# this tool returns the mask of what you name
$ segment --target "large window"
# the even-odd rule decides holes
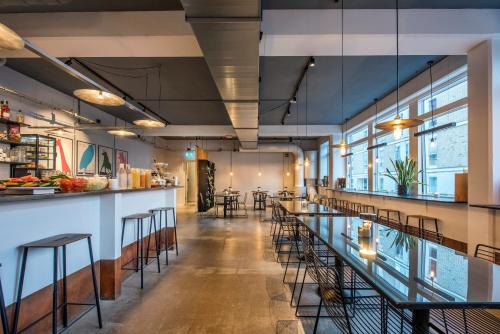
[[[431,105],[435,109],[440,108],[451,103],[467,97],[467,82],[466,78],[462,78],[462,79],[458,81],[450,86],[433,95],[432,101],[429,96],[421,101],[419,109],[419,115],[427,113],[431,111]]]
[[[347,167],[348,183],[347,187],[350,189],[359,190],[368,190],[368,154],[367,150],[368,144],[366,140],[365,142],[352,146],[350,150],[351,155],[347,157]]]
[[[433,134],[429,134],[422,136],[420,141],[421,165],[423,172],[421,180],[423,184],[419,187],[421,194],[438,194],[441,196],[454,196],[455,186],[454,178],[456,173],[462,173],[467,167],[468,160],[467,141],[468,130],[467,121],[467,107],[462,108],[440,115],[433,119],[427,119],[422,127],[422,130],[451,123],[456,123],[456,126],[439,131]],[[434,143],[430,142],[434,136]]]
[[[403,131],[403,135],[401,139],[395,140],[392,133],[377,137],[376,144],[386,143],[386,145],[373,150],[374,158],[373,157],[374,165],[374,191],[393,192],[397,192],[397,184],[391,179],[383,174],[388,168],[391,172],[395,172],[391,161],[402,160],[409,156],[409,132],[407,129]]]
[[[320,145],[319,173],[320,179],[323,179],[323,177],[328,176],[329,171],[329,141],[326,141]]]

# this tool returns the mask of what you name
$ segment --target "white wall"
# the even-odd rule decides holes
[[[289,166],[290,176],[286,176],[287,171],[282,153],[260,153],[260,170],[259,167],[259,153],[248,153],[232,152],[233,167],[232,188],[243,193],[248,192],[248,202],[250,202],[252,190],[256,190],[259,186],[264,190],[274,193],[286,186],[290,189],[294,188],[293,177],[294,173],[293,166]],[[231,185],[231,178],[230,174],[231,168],[230,160],[231,152],[225,151],[219,152],[209,152],[209,160],[215,163],[215,184],[217,191],[221,191]],[[259,169],[263,176],[258,176]]]
[[[153,143],[136,139],[115,137],[101,130],[72,131],[62,136],[73,140],[73,156],[76,157],[76,141],[78,140],[106,146],[127,151],[131,167],[150,168],[153,156],[163,161],[163,150],[154,148]],[[35,80],[4,66],[0,68],[0,85],[10,88],[47,103],[71,110],[77,110],[77,100],[71,96],[66,95]],[[74,118],[60,111],[56,111],[9,94],[0,92],[0,99],[9,101],[11,112],[15,115],[18,110],[23,110],[27,123],[34,127],[51,126],[61,126],[61,124],[74,125]],[[81,115],[94,120],[99,118],[104,125],[115,125],[115,118],[88,104],[81,103]],[[20,133],[25,134],[32,133],[47,134],[44,129],[22,128]],[[1,165],[0,170],[0,178],[5,178],[9,176],[8,165]],[[29,115],[36,114],[48,119],[54,119],[56,123],[51,123],[44,119],[39,119]],[[73,167],[76,167],[76,158],[73,158]],[[124,125],[123,121],[118,121],[118,125]]]

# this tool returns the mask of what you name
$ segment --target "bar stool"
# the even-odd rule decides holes
[[[364,204],[360,203],[356,203],[355,210],[358,214],[365,213],[371,213],[375,214],[375,207],[372,205]]]
[[[144,273],[144,267],[148,264],[150,247],[150,243],[151,231],[153,225],[154,227],[156,250],[157,268],[158,273],[160,273],[160,268],[159,253],[160,253],[158,241],[156,237],[157,233],[156,224],[155,220],[152,219],[153,213],[139,213],[123,217],[122,223],[121,247],[123,250],[124,235],[126,224],[127,222],[136,220],[137,224],[137,230],[135,242],[137,243],[136,256],[129,261],[122,265],[122,270],[135,270],[135,272],[140,271],[141,279],[141,289],[143,289]],[[146,257],[146,263],[144,263],[144,245],[143,220],[149,218],[149,229],[150,233],[148,239],[148,245],[146,249],[147,252]],[[128,268],[125,266],[136,259],[136,264],[135,268]]]
[[[415,227],[409,224],[411,219],[418,220],[418,236],[422,238],[429,239],[436,242],[441,243],[442,241],[442,235],[440,235],[438,228],[438,219],[434,217],[430,217],[422,215],[407,215],[406,220],[406,231],[411,234],[416,232],[411,230],[415,228]],[[434,224],[434,231],[425,228],[425,224],[426,222]]]
[[[28,252],[32,248],[53,248],[53,289],[52,310],[50,314],[52,315],[52,333],[57,334],[57,316],[59,307],[63,306],[63,327],[66,329],[83,316],[79,316],[76,320],[68,324],[68,305],[83,305],[92,306],[82,314],[86,314],[96,306],[97,312],[99,328],[102,328],[102,322],[98,290],[95,271],[91,241],[91,234],[60,234],[19,246],[23,249],[20,278],[17,291],[17,295],[13,326],[13,333],[16,334],[21,306],[21,299],[24,282]],[[95,300],[95,304],[83,303],[70,303],[67,301],[66,254],[66,245],[73,243],[87,238]],[[58,306],[58,249],[62,247],[62,269],[63,275],[62,279],[63,285],[63,292],[62,290],[63,301],[62,305]],[[28,328],[43,318],[32,323]]]
[[[330,198],[328,198],[328,207],[331,208],[335,208],[336,206],[336,198],[332,197]]]
[[[378,222],[393,228],[397,229],[402,230],[401,214],[399,210],[387,209],[378,209],[377,212],[377,218]],[[397,218],[393,218],[392,219],[391,214],[396,217]]]
[[[363,212],[359,214],[359,218],[361,219],[370,221],[376,223],[378,222],[377,215],[376,213],[371,213]]]
[[[1,278],[0,280],[0,320],[2,324],[3,333],[7,334],[10,333],[5,304],[2,286],[1,282]],[[1,268],[1,263],[0,266]]]
[[[168,258],[168,252],[169,248],[168,243],[169,240],[168,235],[168,211],[172,211],[173,217],[174,232],[175,246],[176,254],[178,257],[178,246],[177,239],[176,222],[175,207],[158,207],[160,208],[151,209],[150,211],[153,215],[152,219],[156,222],[156,214],[159,213],[159,232],[160,230],[159,244],[161,245],[162,218],[163,212],[165,217],[165,233],[164,231],[165,242],[166,264],[169,265]]]

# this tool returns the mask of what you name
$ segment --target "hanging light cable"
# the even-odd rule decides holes
[[[427,63],[429,67],[430,85],[430,99],[431,119],[431,127],[434,127],[434,103],[435,105],[433,98],[433,80],[432,69],[433,61],[430,61]],[[434,136],[434,131],[432,131],[431,134],[430,147],[432,148],[436,147],[436,139]]]
[[[396,85],[397,83],[396,92],[396,115],[394,119],[389,121],[381,122],[380,124],[376,124],[376,129],[384,130],[393,131],[394,139],[398,140],[401,139],[404,129],[415,127],[420,125],[424,122],[419,119],[407,118],[409,119],[404,119],[400,117],[400,90],[399,59],[399,0],[396,0]]]
[[[344,112],[343,114],[344,108],[344,4],[343,0],[342,0],[341,7],[341,112],[342,122],[344,122]],[[331,146],[334,148],[340,148],[340,153],[342,156],[346,155],[348,146],[350,146],[346,142],[344,138],[344,124],[345,123],[341,124],[342,130],[342,137],[339,143]]]
[[[377,124],[378,120],[378,98],[376,98],[374,99],[375,105],[375,124]],[[376,150],[376,154],[375,163],[377,164],[379,163],[378,148],[377,146]]]
[[[306,72],[305,80],[306,98],[305,96],[306,110],[306,133],[305,136],[307,141],[308,135],[308,73]],[[308,157],[306,157],[304,162],[304,166],[307,167],[311,166],[310,165],[310,162]]]
[[[261,167],[261,160],[260,151],[260,147],[258,147],[258,175],[259,177],[262,176]]]

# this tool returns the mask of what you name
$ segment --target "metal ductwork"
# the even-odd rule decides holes
[[[259,69],[260,12],[260,0],[180,0],[186,13],[186,19],[191,25],[220,94],[242,148],[251,149],[257,148],[258,134]]]
[[[240,149],[240,152],[257,153],[288,153],[294,155],[295,159],[295,166],[300,167],[294,169],[295,173],[294,176],[296,192],[300,193],[304,192],[304,152],[301,147],[295,144],[279,143],[274,144],[259,144],[256,149]]]

